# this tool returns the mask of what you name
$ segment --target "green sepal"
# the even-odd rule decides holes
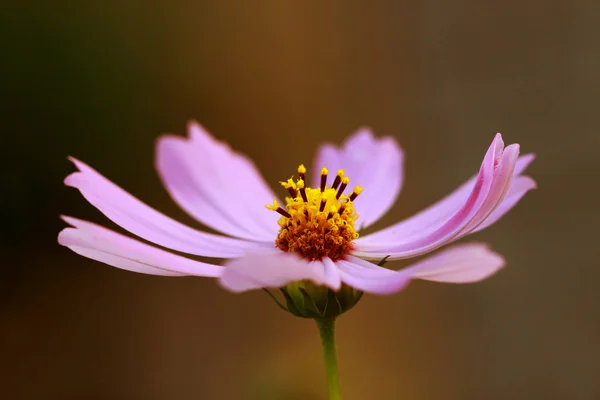
[[[285,311],[287,311],[289,312],[288,308],[281,303],[268,289],[264,288],[262,290],[268,294],[276,303],[279,307]]]
[[[341,314],[346,311],[343,307],[337,295],[338,293],[342,292],[343,288],[337,293],[331,290],[329,291],[328,296],[328,300],[327,304],[328,306],[326,309],[325,315],[322,315],[321,318],[326,317],[335,317]]]
[[[391,255],[388,255],[386,256],[380,260],[377,264],[379,266],[383,266],[387,261]]]
[[[330,318],[336,317],[347,311],[357,304],[363,293],[343,284],[339,290],[335,291],[324,286],[316,285],[309,281],[295,281],[280,289],[280,290],[285,299],[285,306],[275,298],[271,293],[267,291],[274,299],[281,308],[298,317],[315,319]]]
[[[335,291],[324,286],[314,284],[310,281],[295,281],[279,289],[285,299],[285,307],[268,289],[264,289],[277,304],[281,308],[298,317],[315,319],[334,318],[344,313],[354,307],[361,299],[364,293],[363,291],[357,290],[343,283],[339,290]],[[389,255],[382,259],[376,264],[381,267],[388,261]]]
[[[304,317],[296,307],[293,300],[285,288],[281,288],[280,290],[284,297],[286,301],[287,309],[287,311],[296,316],[303,317]]]

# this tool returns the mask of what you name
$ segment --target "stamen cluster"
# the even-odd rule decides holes
[[[268,209],[275,211],[282,215],[279,221],[280,230],[275,243],[277,247],[286,252],[295,252],[308,259],[317,260],[326,257],[336,260],[348,253],[358,234],[355,228],[355,222],[358,216],[353,206],[353,202],[362,191],[362,187],[356,186],[350,195],[343,194],[350,181],[344,174],[344,170],[339,170],[331,186],[327,187],[328,170],[324,167],[321,171],[320,188],[306,187],[305,180],[306,168],[301,164],[298,169],[299,178],[295,180],[291,178],[280,184],[289,191],[284,209],[275,200],[273,205],[267,205]]]

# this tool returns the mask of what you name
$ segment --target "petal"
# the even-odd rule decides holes
[[[294,255],[277,250],[265,251],[248,255],[228,262],[220,282],[226,289],[236,292],[240,292],[267,287],[281,287],[293,281],[310,280],[318,285],[324,285],[336,290],[340,289],[341,283],[338,271],[329,259],[309,262]]]
[[[69,248],[76,253],[85,257],[96,260],[121,269],[153,275],[174,276],[191,275],[209,277],[218,277],[222,275],[223,267],[191,260],[148,245],[95,224],[70,217],[62,217],[66,222],[73,226],[64,229],[59,233],[58,240],[60,244]]]
[[[514,144],[505,148],[501,158],[493,173],[493,181],[492,186],[481,206],[477,211],[473,218],[469,222],[462,230],[462,236],[469,233],[483,222],[500,203],[504,200],[510,189],[514,173],[514,170],[519,153],[519,144]]]
[[[479,173],[468,195],[464,192],[458,208],[451,214],[441,212],[437,213],[437,206],[433,206],[425,212],[409,220],[392,226],[381,231],[357,240],[355,244],[355,254],[366,258],[379,259],[389,255],[393,259],[407,258],[427,253],[471,232],[487,218],[502,201],[506,196],[510,188],[519,149],[518,145],[512,145],[504,149],[501,135],[497,134],[484,159]]]
[[[394,229],[408,236],[418,232],[422,230],[423,226],[441,226],[454,213],[462,206],[465,200],[469,195],[475,184],[477,177],[476,175],[469,180],[443,199],[414,215],[394,225]],[[520,156],[515,166],[514,175],[522,174],[526,168],[536,157],[532,154]],[[516,188],[516,182],[520,181],[518,177],[511,185],[509,197]]]
[[[531,178],[527,176],[520,176],[515,179],[506,197],[502,202],[477,228],[472,231],[472,233],[477,232],[488,227],[497,221],[515,206],[529,190],[535,189],[537,186],[535,181]]]
[[[489,249],[485,244],[471,243],[451,247],[399,271],[395,271],[380,267],[374,264],[356,257],[350,256],[345,260],[337,262],[341,277],[343,282],[357,289],[376,294],[390,294],[401,290],[406,287],[411,279],[420,279],[439,282],[458,283],[469,283],[479,281],[492,275],[505,265],[504,258]]]
[[[526,169],[535,159],[535,154],[531,153],[528,154],[522,155],[521,155],[517,161],[516,165],[515,166],[515,172],[514,170],[515,175],[521,175]]]
[[[251,240],[273,242],[279,228],[277,222],[279,215],[266,209],[264,205],[273,203],[275,196],[263,179],[252,162],[247,157],[231,150],[225,143],[217,141],[196,123],[190,123],[189,128],[189,139],[169,135],[161,137],[157,142],[156,153],[156,167],[165,187],[176,203],[192,216],[206,225],[225,234]]]
[[[495,273],[505,265],[505,261],[503,257],[491,250],[486,244],[480,243],[468,243],[453,246],[410,266],[403,270],[411,274],[413,278],[437,282],[454,283],[468,283],[477,282],[489,277]]]
[[[353,288],[370,293],[379,294],[389,294],[397,292],[401,290],[407,286],[411,279],[411,275],[398,271],[383,268],[369,262],[356,257],[349,256],[346,260],[340,260],[336,261],[342,281]]]
[[[338,269],[334,261],[327,257],[322,259],[322,260],[326,285],[330,287],[335,290],[338,290],[341,286],[341,277]]]
[[[320,171],[323,166],[327,167],[333,176],[339,169],[344,169],[346,174],[351,180],[351,185],[357,184],[364,187],[364,191],[355,202],[354,206],[359,216],[357,223],[359,229],[365,228],[379,219],[394,203],[401,189],[404,177],[403,166],[404,159],[402,151],[395,140],[391,137],[375,138],[368,129],[361,129],[347,139],[343,146],[339,148],[329,144],[321,147],[318,152],[314,166],[313,183],[318,187],[320,183]]]
[[[200,256],[224,258],[241,256],[248,249],[261,247],[261,244],[244,241],[201,232],[186,226],[166,216],[143,203],[101,175],[96,171],[82,162],[71,158],[80,171],[69,175],[65,180],[66,185],[77,188],[88,201],[114,222],[132,233],[146,240],[171,249]]]

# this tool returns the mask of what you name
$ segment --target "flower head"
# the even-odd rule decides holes
[[[279,206],[276,199],[272,205],[267,205],[268,209],[277,212],[282,215],[278,222],[280,229],[275,242],[277,247],[285,252],[296,253],[309,260],[320,260],[326,257],[334,261],[349,253],[354,240],[359,237],[355,227],[355,221],[358,217],[353,206],[353,202],[363,189],[358,185],[348,197],[344,192],[350,181],[344,174],[343,170],[338,171],[336,178],[331,187],[327,187],[327,179],[328,171],[325,167],[321,168],[320,188],[305,187],[305,176],[306,168],[302,165],[298,168],[299,178],[295,183],[293,178],[281,183],[291,194],[286,199],[285,209]]]
[[[88,201],[115,223],[136,236],[162,247],[192,255],[228,259],[224,266],[195,261],[134,239],[95,224],[70,217],[62,217],[70,226],[59,232],[59,243],[84,256],[126,270],[157,275],[175,276],[192,275],[218,278],[225,288],[238,292],[254,289],[292,285],[301,291],[313,290],[297,283],[310,281],[317,287],[325,287],[336,293],[352,288],[353,299],[361,291],[383,294],[399,291],[413,279],[460,283],[474,282],[488,277],[504,265],[504,259],[483,244],[471,243],[452,246],[399,271],[383,268],[368,260],[395,260],[423,255],[491,225],[509,211],[536,183],[522,173],[534,157],[529,155],[519,157],[519,146],[515,144],[505,147],[500,134],[496,135],[483,160],[478,174],[445,198],[413,216],[378,232],[359,238],[359,231],[379,219],[393,204],[401,188],[403,179],[403,152],[392,138],[375,138],[369,130],[362,130],[350,137],[342,147],[324,145],[319,149],[314,170],[299,165],[296,176],[280,183],[288,194],[283,202],[277,199],[249,159],[213,138],[196,123],[190,123],[188,138],[165,135],[157,141],[156,166],[165,187],[175,202],[201,223],[218,231],[223,235],[203,232],[179,223],[138,200],[80,161],[71,159],[79,170],[65,178],[66,185],[77,188]],[[241,193],[245,202],[237,202]]]

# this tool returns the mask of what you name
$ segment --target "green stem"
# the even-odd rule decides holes
[[[329,392],[329,400],[340,400],[341,398],[339,380],[335,342],[334,331],[335,321],[335,317],[331,318],[315,319],[320,333],[326,369],[328,390]]]

